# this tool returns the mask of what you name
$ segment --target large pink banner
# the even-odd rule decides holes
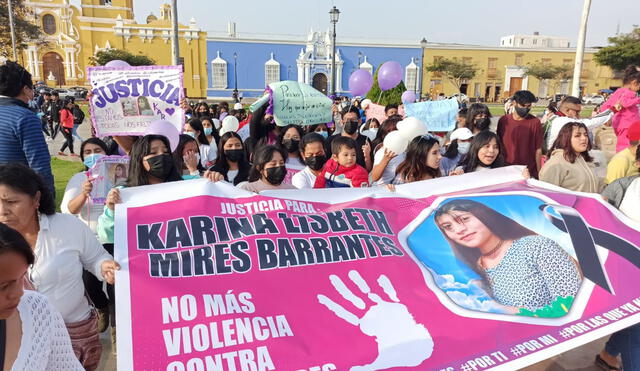
[[[595,197],[543,187],[542,183],[513,179],[498,171],[475,183],[472,177],[412,184],[391,193],[384,189],[345,192],[333,198],[329,192],[287,192],[253,196],[228,186],[194,181],[123,190],[124,203],[116,209],[116,257],[124,268],[118,275],[118,368],[142,370],[383,370],[407,367],[418,370],[457,370],[510,369],[526,366],[640,321],[640,294],[636,288],[639,236],[636,225]],[[166,199],[177,190],[192,197]],[[488,244],[495,255],[476,253]]]

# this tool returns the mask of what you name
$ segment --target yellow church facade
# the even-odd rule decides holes
[[[22,52],[20,62],[29,70],[35,81],[42,81],[51,86],[88,86],[86,68],[91,65],[91,58],[98,50],[112,48],[125,50],[135,54],[141,53],[155,60],[158,65],[172,65],[171,44],[171,7],[166,4],[161,6],[159,17],[150,15],[144,24],[135,23],[133,11],[133,0],[81,0],[80,8],[70,4],[68,0],[39,0],[24,3],[34,10],[35,22],[40,25],[47,41],[47,46],[39,47],[32,45]],[[184,83],[188,97],[206,97],[207,77],[206,32],[200,30],[192,18],[189,25],[179,25],[179,41],[180,59],[184,69]]]
[[[575,48],[514,48],[475,46],[456,44],[445,44],[425,43],[423,47],[423,66],[431,65],[438,59],[444,58],[474,65],[477,69],[476,77],[463,82],[461,89],[469,98],[475,98],[487,102],[499,102],[521,89],[529,90],[539,97],[551,97],[555,94],[569,94],[571,89],[575,52]],[[597,65],[593,57],[597,49],[587,48],[584,55],[580,84],[582,95],[597,94],[600,90],[620,87],[622,83],[619,76],[614,74],[609,67]],[[441,74],[427,71],[423,67],[422,76],[422,94],[437,97],[441,92],[448,96],[458,92],[458,87]],[[524,66],[542,64],[553,66],[568,66],[569,76],[565,79],[560,78],[543,81],[531,76],[526,76]]]

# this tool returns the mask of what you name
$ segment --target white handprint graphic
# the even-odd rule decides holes
[[[381,370],[393,367],[406,367],[417,366],[430,357],[433,351],[434,343],[428,331],[423,325],[416,322],[406,306],[400,303],[395,290],[388,278],[383,274],[379,276],[377,282],[391,301],[385,301],[379,295],[372,293],[370,288],[359,273],[352,269],[348,275],[364,295],[374,303],[366,312],[362,318],[360,318],[321,293],[317,295],[319,302],[324,305],[339,317],[355,326],[359,326],[362,332],[369,336],[374,336],[378,345],[378,356],[371,364],[351,367],[350,371],[364,371]],[[351,291],[337,275],[329,275],[330,281],[341,296],[360,310],[364,310],[366,306],[365,302]]]

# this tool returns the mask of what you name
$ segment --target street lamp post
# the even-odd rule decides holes
[[[336,75],[335,71],[336,67],[336,25],[339,19],[340,11],[334,6],[329,12],[330,16],[330,20],[333,25],[333,36],[332,34],[333,42],[332,62],[331,73],[331,92],[334,97],[336,93]]]
[[[235,104],[239,102],[238,96],[239,97],[238,93],[237,78],[237,59],[238,55],[235,51],[233,55],[234,61],[234,85],[233,96],[232,94]]]
[[[289,64],[287,67],[287,80],[290,80],[291,67]]]
[[[361,59],[363,55],[362,52],[359,51],[357,55],[358,55],[358,64],[357,69],[360,69],[361,63]]]
[[[422,78],[423,74],[423,70],[426,59],[425,50],[427,46],[427,42],[426,38],[423,37],[423,38],[420,42],[422,53],[422,64],[421,62],[419,73]],[[418,100],[421,100],[421,95],[423,88],[423,80],[421,77],[420,81],[420,89],[418,95]]]

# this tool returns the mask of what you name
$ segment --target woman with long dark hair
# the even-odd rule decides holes
[[[201,166],[199,149],[197,141],[189,135],[181,134],[179,137],[179,141],[178,145],[173,153],[174,162],[183,179],[193,179],[198,178],[206,170]]]
[[[436,178],[441,176],[440,163],[442,156],[440,153],[439,141],[436,137],[430,134],[415,137],[409,144],[407,148],[405,160],[396,168],[396,177],[393,182],[395,184],[401,184]]]
[[[221,137],[218,148],[218,162],[206,172],[204,176],[213,181],[219,181],[223,180],[231,183],[237,185],[243,182],[247,181],[251,165],[248,161],[242,139],[236,132],[227,132]]]
[[[0,366],[3,370],[45,370],[80,371],[84,369],[74,354],[66,327],[60,314],[45,296],[33,290],[23,290],[23,280],[29,268],[35,263],[34,254],[29,244],[20,233],[0,222],[0,286],[3,290],[0,299],[0,338],[5,339],[2,343]]]
[[[291,184],[293,175],[304,169],[305,164],[300,153],[300,142],[304,134],[304,133],[301,127],[297,125],[287,125],[281,129],[277,142],[279,148],[288,155],[285,160],[285,164],[287,171],[287,175],[285,178],[284,183]]]
[[[130,153],[130,163],[128,177],[125,187],[133,187],[145,185],[149,185],[182,180],[182,178],[175,164],[170,151],[170,144],[167,138],[161,135],[150,134],[144,136],[134,143]],[[115,204],[121,202],[119,186],[111,189],[107,196],[103,214],[99,217],[97,230],[101,243],[113,243],[113,238],[114,216]]]
[[[89,271],[97,277],[113,284],[118,265],[98,241],[91,230],[74,216],[55,212],[55,201],[41,177],[32,170],[21,164],[0,164],[0,198],[3,210],[0,214],[0,222],[18,231],[28,243],[36,257],[28,275],[28,286],[45,295],[60,312],[67,327],[75,353],[85,368],[89,370],[96,370],[100,359],[101,347],[97,329],[97,315],[85,296],[85,289],[82,277],[83,268]]]
[[[280,148],[273,146],[262,146],[253,154],[253,163],[249,173],[248,182],[241,183],[237,187],[256,193],[258,193],[264,190],[285,189],[296,189],[292,185],[283,183],[286,176],[287,170],[285,166],[285,162],[286,154]]]
[[[218,143],[220,139],[220,136],[217,129],[214,121],[215,120],[208,116],[204,116],[200,118],[202,124],[205,136],[208,144],[214,143],[214,145]]]
[[[503,152],[499,138],[496,134],[490,131],[482,131],[474,136],[471,142],[467,155],[463,157],[455,171],[459,173],[467,173],[506,166],[502,154]]]
[[[62,146],[57,155],[65,156],[64,150],[68,147],[71,156],[78,156],[74,153],[73,138],[72,133],[74,125],[74,119],[72,109],[73,111],[74,103],[71,99],[65,99],[59,112],[60,120],[60,129],[65,139],[65,141]]]
[[[492,116],[489,109],[485,104],[479,103],[474,103],[468,108],[467,115],[466,124],[468,129],[471,130],[474,135],[482,131],[489,130],[490,125]]]
[[[540,180],[574,191],[597,193],[601,192],[602,186],[600,179],[595,175],[594,170],[593,158],[588,154],[592,147],[588,132],[586,125],[580,122],[572,122],[566,124],[561,128],[557,138],[552,147],[552,151],[549,160],[545,163],[540,172]]]
[[[199,149],[200,162],[203,168],[207,168],[215,163],[217,156],[217,146],[215,142],[210,144],[201,121],[195,118],[191,118],[184,126],[184,134],[188,135],[194,138],[197,142]]]
[[[537,234],[513,220],[477,201],[466,199],[456,199],[439,206],[434,215],[434,221],[448,242],[455,256],[479,275],[487,292],[500,304],[518,309],[523,308],[532,311],[548,306],[561,297],[575,297],[581,285],[582,276],[576,261],[553,240]]]

